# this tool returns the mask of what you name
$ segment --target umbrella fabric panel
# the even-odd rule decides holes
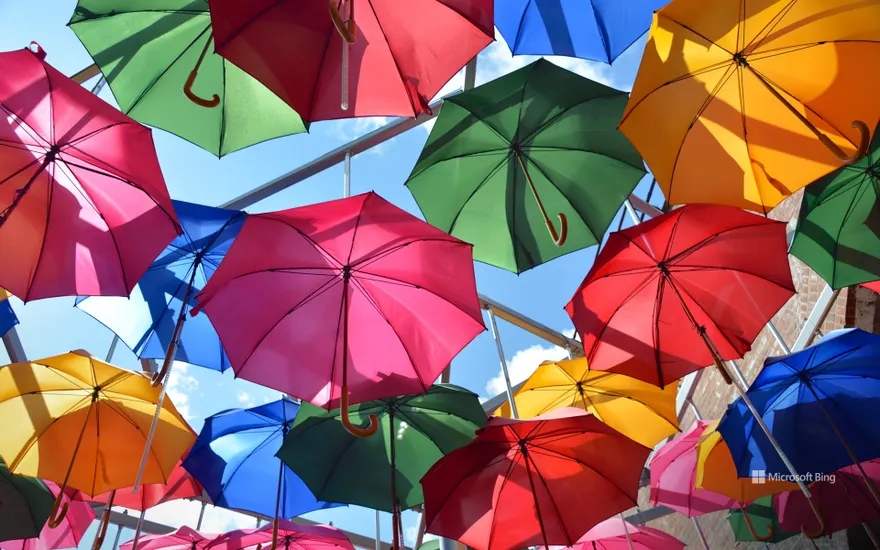
[[[0,508],[0,541],[12,541],[37,537],[48,520],[53,503],[54,497],[44,483],[38,479],[12,474],[3,459],[0,459],[0,500],[3,504]]]

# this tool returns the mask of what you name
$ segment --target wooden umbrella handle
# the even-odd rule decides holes
[[[819,529],[813,532],[808,532],[805,526],[801,526],[801,531],[804,536],[812,540],[822,537],[825,534],[826,528],[824,519],[812,498],[808,498],[807,500],[813,512],[819,523]]]
[[[369,426],[365,428],[361,428],[353,425],[350,420],[348,408],[349,406],[349,397],[347,385],[342,386],[341,403],[341,421],[346,430],[353,435],[360,438],[370,437],[377,432],[379,426],[378,417],[374,414],[369,414]]]
[[[51,510],[49,518],[47,522],[50,528],[54,529],[58,527],[65,517],[68,510],[68,503],[62,503],[64,492],[63,488],[61,488]]]
[[[329,13],[334,26],[342,38],[349,44],[355,44],[357,37],[357,31],[354,19],[354,0],[349,0],[351,3],[349,20],[347,22],[342,20],[337,4],[337,0],[330,0],[329,5]]]
[[[755,540],[762,542],[766,542],[772,539],[775,533],[772,523],[767,525],[768,534],[763,536],[758,535],[745,508],[740,504],[740,509],[748,529]]]

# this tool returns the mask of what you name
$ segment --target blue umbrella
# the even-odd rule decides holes
[[[15,326],[18,324],[18,320],[11,306],[9,299],[0,301],[0,336],[4,335]]]
[[[253,408],[225,410],[207,418],[197,440],[182,465],[204,488],[215,505],[230,509],[247,511],[275,518],[276,530],[278,518],[288,519],[312,511],[341,505],[318,501],[302,480],[276,456],[300,406],[285,396],[280,400]]]
[[[649,30],[652,23],[653,12],[667,4],[670,0],[495,0],[495,25],[509,46],[513,55],[559,55],[611,63],[640,37]]]
[[[831,333],[815,344],[791,355],[768,359],[747,394],[795,468],[809,484],[818,475],[831,473],[843,467],[862,462],[880,457],[880,436],[875,423],[880,414],[880,336],[857,329],[846,329]],[[730,449],[740,477],[753,477],[765,475],[788,475],[789,471],[759,429],[755,419],[741,398],[730,405],[718,429]],[[879,503],[880,496],[867,475],[861,472]]]

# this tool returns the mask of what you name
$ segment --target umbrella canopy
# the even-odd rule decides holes
[[[0,517],[0,541],[14,541],[18,539],[25,539],[39,536],[50,515],[53,504],[54,496],[41,480],[11,473],[5,462],[0,457]]]
[[[579,539],[575,545],[571,546],[571,550],[685,550],[685,543],[658,529],[644,526],[637,526],[618,518],[611,518],[595,526]]]
[[[444,0],[421,0],[414,4],[386,4],[377,0],[356,0],[334,2],[331,13],[337,18],[347,5],[351,11],[347,24],[330,16],[327,0],[258,0],[242,3],[237,0],[209,0],[217,52],[261,81],[292,107],[307,121],[369,116],[415,116],[428,108],[428,101],[467,63],[494,40],[493,0],[471,0],[467,2]],[[338,91],[350,80],[351,89],[350,109],[341,108]],[[348,56],[350,67],[339,67],[343,55]],[[336,34],[350,34],[346,39]]]
[[[52,550],[74,548],[78,546],[85,532],[97,517],[90,502],[82,500],[78,491],[66,489],[61,501],[69,507],[67,513],[58,526],[54,528],[47,523],[43,528],[38,537],[2,543],[3,550]],[[52,494],[53,498],[61,492],[60,486],[51,482],[45,482]]]
[[[624,201],[646,173],[640,154],[617,129],[628,94],[591,81],[542,59],[468,92],[447,98],[407,184],[428,222],[474,245],[475,259],[519,274],[556,257],[599,243]],[[560,226],[551,218],[557,212]]]
[[[796,471],[803,475],[826,474],[855,463],[838,434],[845,439],[858,461],[880,459],[880,438],[877,434],[875,419],[880,416],[880,337],[857,329],[846,329],[828,334],[818,342],[796,353],[768,359],[747,393],[792,463]],[[789,471],[775,452],[741,399],[737,399],[728,409],[717,429],[730,449],[739,477],[749,477],[756,470],[762,470],[767,474],[788,475]]]
[[[337,505],[318,502],[300,478],[275,457],[300,407],[286,396],[281,400],[248,409],[229,409],[208,417],[195,444],[182,465],[203,487],[216,506],[247,511],[270,517],[289,518],[312,511]]]
[[[181,526],[172,533],[149,535],[141,537],[137,545],[137,550],[204,550],[210,546],[220,535],[211,533],[203,533],[186,526]],[[133,550],[133,540],[119,545],[119,550]]]
[[[522,420],[492,418],[471,443],[450,453],[436,463],[422,479],[425,498],[426,531],[459,541],[477,550],[513,550],[532,545],[574,545],[581,534],[610,516],[635,506],[641,470],[651,450],[622,435],[585,412],[567,407],[534,419]]]
[[[863,154],[880,116],[880,80],[863,83],[865,75],[880,70],[880,4],[858,0],[819,0],[794,6],[790,0],[769,0],[758,3],[729,3],[723,10],[711,2],[675,0],[655,14],[652,29],[621,128],[643,156],[670,204],[708,203],[725,204],[764,213],[805,185]]]
[[[277,548],[287,550],[354,550],[353,545],[342,531],[331,526],[319,525],[300,525],[284,520],[278,520]],[[219,536],[210,546],[211,550],[248,550],[262,546],[267,549],[273,540],[273,525],[270,523],[260,528],[235,530]]]
[[[69,25],[93,58],[105,77],[121,110],[138,121],[173,133],[218,156],[224,155],[276,137],[305,132],[306,127],[299,115],[260,82],[214,52],[208,0],[162,0],[145,4],[120,0],[79,0]],[[204,105],[189,98],[191,94],[212,99]]]
[[[739,358],[748,352],[754,339],[772,317],[795,293],[787,257],[785,224],[731,207],[707,205],[688,205],[624,230],[611,234],[585,279],[566,308],[582,338],[590,366],[594,370],[618,372],[662,387],[715,361]]]
[[[116,494],[113,501],[113,506],[119,506],[138,511],[143,511],[167,502],[181,499],[200,498],[203,494],[204,490],[200,483],[190,475],[188,471],[179,462],[172,471],[165,484],[156,484],[142,485],[136,493],[130,490],[124,490]],[[109,497],[109,493],[89,499],[93,502],[104,503]]]
[[[662,505],[690,517],[696,517],[708,513],[737,507],[736,501],[724,495],[695,487],[698,455],[696,446],[709,423],[705,421],[697,421],[690,429],[662,446],[653,456],[649,465],[650,475],[650,501],[654,506]]]
[[[880,181],[880,133],[875,132],[869,154],[854,164],[841,168],[806,187],[801,205],[797,227],[789,252],[807,264],[835,289],[880,279],[880,219],[877,212],[878,188]]]
[[[672,384],[663,389],[634,378],[614,373],[590,370],[585,358],[557,361],[545,361],[525,382],[514,397],[519,418],[526,419],[541,415],[563,407],[574,407],[583,409],[621,433],[646,446],[652,447],[665,438],[680,431],[675,403],[678,385]],[[495,413],[497,417],[512,418],[510,403],[506,401]]]
[[[9,300],[11,294],[7,291],[1,288],[0,289],[0,335],[1,337],[19,323],[18,319]]]
[[[88,313],[115,332],[126,345],[140,358],[153,359],[164,359],[171,343],[182,309],[194,306],[196,293],[202,289],[218,267],[241,228],[246,216],[243,212],[205,206],[179,201],[172,201],[184,232],[171,242],[147,270],[128,298],[96,297],[77,299],[77,307]],[[213,327],[205,316],[198,316],[187,321],[181,330],[174,360],[184,362],[223,372],[231,366]]]
[[[15,419],[0,424],[0,455],[7,459],[11,471],[54,481],[64,488],[75,488],[91,496],[134,484],[146,434],[149,430],[160,389],[152,386],[149,378],[140,373],[124,370],[77,351],[28,363],[15,363],[0,370],[0,418]],[[165,483],[177,462],[195,441],[195,434],[169,400],[165,400],[157,431],[156,441],[150,448],[150,458],[144,477],[148,483]]]
[[[796,531],[785,531],[780,527],[776,509],[773,505],[773,497],[766,496],[758,499],[744,509],[733,509],[729,511],[727,518],[733,532],[736,541],[745,542],[753,542],[757,540],[753,535],[744,514],[748,515],[750,521],[755,525],[771,525],[773,535],[765,542],[776,543],[801,534],[799,526],[803,523],[798,523]],[[802,519],[809,521],[813,514],[807,503],[803,503],[808,516],[803,516]]]
[[[471,246],[436,229],[370,192],[350,198],[272,213],[250,215],[224,261],[197,298],[217,330],[236,375],[327,408],[347,408],[347,399],[358,402],[426,391],[455,355],[485,328],[477,297]]]
[[[43,61],[45,54],[37,45],[38,53],[28,50],[0,53],[0,143],[4,144],[0,158],[0,248],[3,252],[0,285],[25,301],[58,296],[96,295],[127,296],[153,260],[180,231],[156,155],[150,130],[124,115]]]
[[[586,2],[565,2],[558,0],[496,0],[495,23],[513,55],[558,55],[611,63],[640,37],[650,29],[653,12],[666,4],[670,0],[590,0]]]
[[[809,488],[825,522],[827,535],[843,530],[859,526],[862,522],[871,523],[880,520],[880,508],[872,496],[857,467],[853,465],[840,470],[813,483]],[[797,532],[805,522],[815,522],[811,509],[803,494],[798,491],[790,491],[773,496],[773,504],[777,512],[780,526],[785,529]],[[880,484],[880,461],[875,460],[861,463],[862,467],[876,484]]]

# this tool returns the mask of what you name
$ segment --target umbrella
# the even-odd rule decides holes
[[[329,12],[327,0],[255,0],[244,4],[236,0],[209,0],[217,52],[261,81],[308,121],[367,116],[417,116],[420,112],[429,110],[428,101],[467,63],[494,40],[493,0],[471,0],[467,1],[427,0],[411,6],[407,4],[385,4],[377,0],[332,0]],[[334,98],[341,87],[342,102]],[[349,79],[352,90],[350,102],[348,95]]]
[[[50,515],[54,496],[41,480],[11,473],[6,463],[0,457],[0,541],[13,541],[19,539],[25,539],[39,536]]]
[[[733,509],[728,512],[728,521],[734,534],[735,540],[741,542],[753,542],[758,540],[752,535],[753,527],[751,522],[755,521],[759,523],[769,525],[773,535],[765,542],[777,543],[800,534],[800,530],[790,531],[783,530],[779,524],[776,510],[772,502],[774,497],[766,496],[758,499],[744,509]],[[808,506],[807,513],[811,513]],[[746,513],[751,519],[747,519]]]
[[[156,155],[150,130],[124,115],[44,62],[45,53],[36,45],[37,51],[23,50],[0,53],[0,143],[4,144],[0,158],[0,248],[3,252],[0,285],[25,301],[58,296],[95,295],[127,296],[152,261],[180,231]]]
[[[650,501],[654,506],[661,505],[692,518],[708,513],[733,508],[737,506],[734,500],[722,494],[695,487],[698,457],[696,445],[709,423],[705,421],[696,421],[691,428],[679,436],[661,446],[653,456],[649,465],[650,475]]]
[[[249,409],[227,409],[207,418],[197,440],[182,465],[204,488],[214,505],[230,509],[247,511],[274,518],[277,532],[277,520],[289,518],[313,511],[339,505],[318,501],[299,477],[275,457],[300,407],[286,396],[280,400]]]
[[[765,478],[737,477],[736,465],[726,444],[717,430],[718,421],[714,421],[704,429],[696,446],[697,456],[696,474],[694,485],[697,489],[703,489],[715,492],[731,498],[738,504],[741,512],[740,517],[750,531],[753,540],[769,541],[774,538],[774,528],[772,522],[767,524],[767,535],[758,535],[751,521],[746,506],[757,499],[782,492],[800,489],[795,483]]]
[[[600,523],[591,529],[578,540],[571,550],[684,550],[686,546],[682,541],[658,529],[645,526],[637,526],[618,518],[611,518]]]
[[[532,545],[574,545],[580,535],[610,516],[635,506],[641,470],[651,450],[622,435],[593,417],[578,409],[566,408],[529,420],[491,418],[474,441],[440,459],[422,479],[425,498],[426,531],[459,541],[477,550],[513,550]]]
[[[11,294],[0,287],[0,335],[1,337],[19,323],[19,322],[9,300]]]
[[[277,455],[312,489],[317,499],[354,504],[393,513],[394,548],[399,547],[400,511],[415,507],[424,501],[420,480],[435,462],[446,454],[472,441],[476,430],[486,425],[486,415],[476,395],[462,388],[445,384],[434,384],[423,394],[409,395],[359,404],[352,407],[349,414],[357,421],[367,420],[372,413],[380,420],[376,437],[358,438],[349,433],[338,420],[340,410],[329,412],[304,402]]]
[[[428,222],[474,245],[474,255],[477,260],[518,273],[565,254],[599,243],[625,200],[646,173],[640,155],[617,128],[628,94],[591,81],[542,59],[530,65],[467,92],[448,98],[406,185],[412,193]],[[547,213],[558,213],[559,230]]]
[[[370,192],[350,198],[272,213],[250,215],[225,260],[197,298],[219,334],[236,375],[329,409],[343,408],[341,418],[355,434],[368,435],[377,429],[376,419],[365,432],[349,424],[347,414],[348,404],[426,391],[454,356],[485,328],[477,296],[471,246],[436,229]]]
[[[786,251],[785,224],[730,207],[707,205],[688,205],[611,235],[585,279],[566,308],[582,338],[591,369],[621,373],[662,387],[715,361],[723,376],[728,376],[720,360],[742,358],[764,326],[794,293]]]
[[[147,4],[138,4],[125,1],[79,0],[69,25],[102,71],[121,110],[136,120],[178,135],[219,157],[273,138],[305,132],[307,128],[297,113],[258,81],[213,51],[212,29],[207,0],[161,0]],[[206,101],[201,95],[212,97]]]
[[[706,203],[723,204],[766,213],[786,197],[825,174],[862,156],[869,145],[870,131],[880,119],[880,81],[864,82],[864,75],[880,70],[880,4],[861,0],[818,0],[793,6],[791,0],[773,0],[756,3],[732,3],[720,10],[713,2],[675,0],[655,14],[652,29],[621,128],[643,156],[670,204]]]
[[[65,489],[75,488],[90,496],[130,486],[135,481],[141,449],[138,444],[148,431],[159,392],[144,374],[124,370],[94,358],[81,350],[28,363],[15,363],[0,370],[0,418],[13,420],[0,423],[0,456],[6,457],[11,471],[58,482],[62,489],[52,510],[52,526],[63,518],[68,508],[60,499]],[[157,441],[151,448],[151,458],[144,477],[148,483],[164,483],[176,463],[195,441],[195,435],[171,402],[166,400],[157,430]],[[101,541],[106,533],[107,522],[103,521],[96,540]],[[112,505],[112,494],[106,506]]]
[[[38,537],[2,543],[3,550],[52,550],[72,548],[77,548],[85,532],[96,517],[94,510],[90,502],[81,500],[79,491],[67,489],[62,494],[62,502],[69,507],[65,516],[58,526],[53,527],[47,523],[43,528]],[[50,482],[46,483],[54,499],[61,491],[57,484]]]
[[[874,422],[880,413],[880,369],[877,362],[880,357],[880,337],[857,329],[847,329],[832,332],[813,345],[791,355],[767,359],[747,394],[789,457],[797,471],[812,474],[827,474],[845,466],[854,465],[860,471],[862,461],[880,458],[880,442]],[[754,434],[756,426],[754,418],[740,399],[730,405],[718,428],[730,449],[739,476],[748,477],[758,470],[767,474],[788,475],[788,469],[772,452],[768,452],[766,438]],[[872,480],[863,472],[864,478],[875,499],[880,505],[880,496]]]
[[[136,550],[205,550],[210,547],[215,540],[222,535],[202,533],[187,526],[182,526],[173,532],[166,534],[147,535],[139,540]],[[119,545],[119,550],[134,550],[134,540]]]
[[[653,12],[666,4],[670,0],[590,0],[586,2],[566,2],[559,0],[496,0],[495,24],[508,45],[513,55],[558,55],[611,63],[640,37],[650,29]]]
[[[197,317],[185,325],[187,308],[195,304],[195,294],[200,291],[217,268],[240,230],[246,216],[243,212],[210,207],[179,201],[173,201],[184,233],[175,239],[152,264],[128,298],[96,297],[78,300],[77,305],[116,333],[141,358],[164,359],[162,368],[152,376],[153,385],[163,384],[164,389],[174,360],[180,360],[223,372],[229,367],[228,359],[209,320],[205,316]],[[148,435],[139,476],[134,485],[139,486],[154,433],[155,422]],[[155,414],[158,418],[165,395],[164,391],[160,395]]]
[[[283,546],[284,550],[354,550],[353,545],[342,531],[331,526],[319,525],[300,525],[284,520],[279,520],[278,533],[276,545]],[[242,550],[254,548],[258,549],[262,546],[273,543],[273,527],[270,523],[260,528],[235,530],[219,536],[210,546],[211,550]]]
[[[880,218],[877,213],[878,185],[880,181],[880,133],[876,132],[868,155],[852,165],[845,166],[811,184],[805,188],[795,235],[789,252],[807,264],[835,289],[875,281],[880,277]]]
[[[679,428],[676,407],[677,384],[670,385],[663,389],[634,378],[614,373],[590,370],[585,358],[543,362],[515,394],[514,398],[519,418],[524,419],[535,417],[562,407],[574,407],[583,409],[621,433],[646,446],[652,447],[665,438],[678,432]],[[511,405],[507,401],[495,412],[496,416],[511,418]]]

